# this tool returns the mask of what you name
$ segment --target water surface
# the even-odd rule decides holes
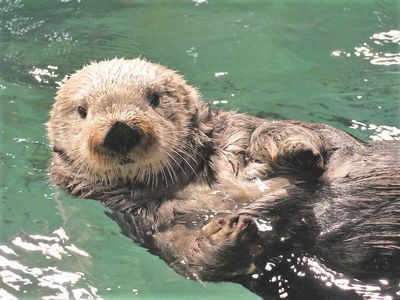
[[[56,299],[54,297],[79,299],[96,298],[180,299],[189,297],[193,299],[253,299],[257,297],[238,285],[231,283],[198,283],[179,276],[159,259],[120,234],[118,226],[104,215],[104,209],[98,203],[74,199],[49,186],[46,171],[49,164],[50,150],[47,144],[44,125],[57,87],[65,76],[91,61],[117,57],[131,58],[141,56],[177,70],[192,84],[199,88],[207,101],[225,110],[234,109],[265,118],[288,119],[322,122],[344,129],[363,139],[400,139],[399,73],[400,53],[399,1],[289,1],[235,0],[159,1],[39,0],[2,0],[0,4],[0,99],[1,103],[0,152],[1,179],[0,184],[0,297]]]

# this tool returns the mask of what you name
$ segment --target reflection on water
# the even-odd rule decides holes
[[[192,0],[195,4],[197,6],[204,4],[206,4],[209,2],[206,0]]]
[[[297,299],[299,297],[302,299],[312,299],[307,297],[307,293],[312,293],[311,288],[322,288],[322,295],[324,295],[329,299],[354,299],[357,294],[361,299],[380,300],[395,300],[396,296],[400,296],[400,280],[391,280],[383,279],[367,282],[352,278],[338,272],[327,267],[318,259],[314,257],[298,256],[292,253],[289,257],[285,257],[281,256],[274,261],[266,262],[265,272],[252,274],[252,278],[256,281],[266,279],[269,285],[277,288],[279,298]],[[283,263],[287,265],[289,272],[282,272],[282,269],[274,270]],[[314,286],[310,285],[310,280],[313,282]],[[298,290],[303,291],[299,296]]]
[[[59,67],[50,65],[46,67],[48,68],[39,68],[33,67],[33,69],[28,73],[31,74],[38,82],[39,83],[43,83],[41,82],[48,84],[49,82],[49,78],[57,78],[58,76],[59,75],[55,72],[59,69],[57,68]]]
[[[393,126],[382,125],[370,124],[366,124],[362,122],[360,122],[356,120],[351,120],[352,124],[348,128],[357,129],[364,131],[366,130],[372,133],[369,136],[371,140],[400,140],[400,129]]]
[[[378,282],[374,284],[367,284],[360,281],[356,279],[352,279],[348,278],[344,275],[336,272],[328,268],[315,259],[307,258],[301,259],[306,262],[310,268],[313,274],[314,278],[322,281],[328,287],[336,286],[343,290],[350,291],[354,291],[365,299],[386,300],[394,299],[394,293],[400,296],[400,289],[399,282],[392,282],[393,288],[390,294],[386,295],[387,291],[385,291],[386,287],[390,284],[388,281],[383,279]]]
[[[33,66],[32,70],[29,71],[29,74],[40,84],[44,84],[48,85],[55,86],[59,89],[65,81],[69,78],[69,74],[68,74],[61,78],[61,77],[58,70],[58,66],[49,65],[46,67],[40,68]]]
[[[373,34],[370,38],[370,42],[364,42],[363,45],[355,47],[353,52],[354,53],[340,50],[335,50],[331,52],[331,56],[337,56],[350,57],[353,55],[369,60],[371,64],[376,65],[400,65],[400,53],[396,52],[388,52],[391,50],[386,50],[387,47],[400,45],[400,30],[393,30],[395,29],[385,32],[381,32]]]
[[[87,281],[84,273],[80,271],[76,272],[65,271],[62,267],[57,266],[56,260],[62,260],[68,257],[80,257],[90,260],[90,255],[85,251],[68,242],[69,238],[63,228],[61,227],[54,231],[52,236],[36,235],[25,235],[15,237],[12,241],[12,245],[0,245],[0,266],[3,270],[0,273],[0,277],[5,286],[0,289],[0,296],[9,297],[13,294],[13,290],[27,294],[32,291],[38,297],[45,299],[66,299],[70,298],[79,299],[103,299],[97,293],[97,288],[93,286]],[[40,266],[28,261],[27,257],[38,255],[43,262],[43,258],[49,263]]]

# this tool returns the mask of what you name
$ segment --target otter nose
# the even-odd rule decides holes
[[[123,122],[117,120],[112,126],[109,130],[103,142],[103,146],[111,150],[121,153],[126,153],[133,149],[138,142],[140,141],[141,137],[139,130],[135,127],[130,126]]]

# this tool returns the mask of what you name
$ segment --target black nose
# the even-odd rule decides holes
[[[136,127],[130,126],[123,122],[117,120],[112,126],[109,130],[103,142],[103,146],[111,150],[121,153],[127,153],[137,145],[141,138],[141,135],[139,131]]]

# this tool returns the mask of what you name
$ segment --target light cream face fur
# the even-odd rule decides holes
[[[139,59],[130,60],[115,59],[91,64],[73,74],[58,91],[51,113],[51,117],[47,125],[49,139],[54,147],[63,151],[63,155],[69,159],[73,172],[84,175],[96,181],[112,182],[117,179],[130,179],[137,178],[148,183],[155,178],[155,173],[164,172],[163,176],[172,178],[176,162],[187,149],[187,138],[191,128],[196,125],[196,119],[200,98],[196,90],[185,83],[180,75],[162,66]],[[138,129],[142,137],[136,146],[126,154],[122,155],[105,148],[102,144],[112,125],[118,121],[123,122]],[[155,94],[159,96],[159,103],[152,105],[150,96]],[[78,111],[83,109],[87,113],[84,117]]]

